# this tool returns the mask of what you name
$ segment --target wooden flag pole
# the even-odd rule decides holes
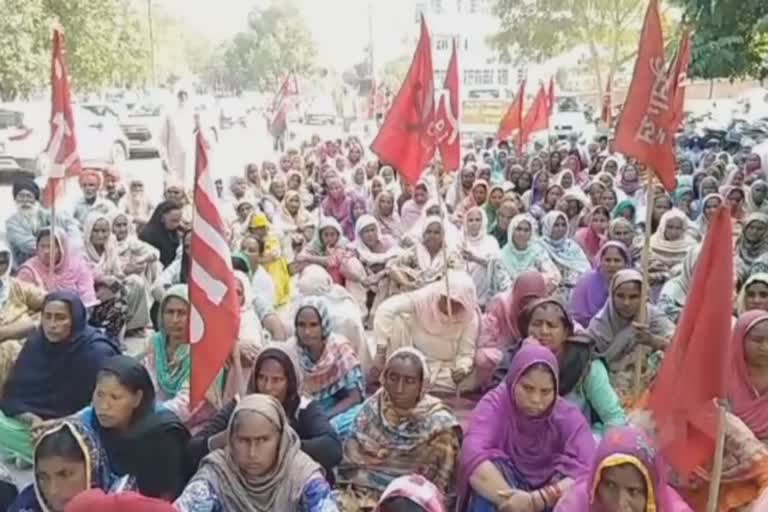
[[[448,273],[448,247],[447,240],[446,217],[446,211],[442,191],[444,183],[444,173],[441,166],[441,169],[438,175],[438,188],[437,192],[438,198],[438,202],[441,212],[441,217],[443,233],[443,260],[447,302],[448,316],[452,318],[452,306],[450,292],[450,285]]]
[[[648,322],[647,313],[647,305],[650,294],[649,274],[650,256],[650,240],[652,233],[652,218],[655,195],[654,184],[654,174],[652,169],[647,169],[646,212],[644,234],[644,243],[641,258],[641,271],[643,278],[640,302],[641,306],[638,317],[638,323],[644,324]],[[636,350],[633,387],[633,396],[637,399],[641,393],[642,377],[643,365],[645,356],[643,350]]]
[[[58,191],[58,187],[63,185],[58,179],[55,184],[52,184],[51,201],[51,214],[49,256],[49,276],[52,283],[55,275],[56,257],[56,252],[64,248],[59,248],[56,237],[56,196]]]
[[[713,463],[711,472],[709,489],[707,507],[706,512],[717,512],[718,508],[720,485],[722,477],[724,453],[726,422],[726,410],[724,405],[718,401],[718,429]]]

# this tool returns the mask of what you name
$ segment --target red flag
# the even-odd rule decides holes
[[[455,170],[459,168],[460,158],[459,110],[460,106],[458,61],[456,43],[454,39],[451,58],[446,73],[443,89],[440,94],[436,114],[434,128],[436,140],[442,157],[443,165],[445,170]]]
[[[71,102],[71,94],[65,46],[63,34],[58,28],[54,28],[52,41],[51,96],[50,138],[46,150],[48,169],[48,179],[42,195],[44,205],[51,205],[62,191],[64,178],[74,176],[81,172],[81,164],[77,148],[74,119]]]
[[[554,112],[555,99],[554,86],[554,79],[552,76],[550,79],[548,91],[548,115],[551,117]]]
[[[602,106],[601,119],[606,126],[610,127],[612,122],[612,76],[609,76],[607,81],[606,88],[603,98]]]
[[[272,115],[269,121],[269,129],[271,134],[276,137],[281,135],[287,129],[287,115],[288,111],[291,107],[291,101],[299,95],[298,83],[294,72],[291,70],[284,80],[280,88],[273,99],[271,109]]]
[[[192,366],[191,372],[190,407],[194,408],[203,398],[233,350],[239,333],[240,309],[236,286],[226,234],[227,230],[219,208],[219,201],[209,167],[209,145],[199,129],[196,138],[196,151],[194,197],[194,212],[192,225],[190,278],[188,283],[191,308],[189,329],[190,334]]]
[[[497,140],[506,140],[514,131],[522,128],[524,95],[525,87],[525,79],[520,84],[518,92],[501,122],[497,134]]]
[[[671,97],[669,95],[668,80],[664,62],[664,52],[662,31],[658,8],[658,0],[650,0],[645,19],[632,81],[616,129],[615,147],[617,151],[632,157],[649,166],[669,192],[673,192],[676,186],[675,171],[675,159],[673,147],[673,135],[669,130]]]
[[[547,95],[542,84],[522,123],[521,135],[520,140],[523,145],[528,142],[528,139],[532,133],[542,130],[547,129],[549,125],[548,104]]]
[[[679,47],[673,62],[670,68],[669,81],[670,79],[670,96],[672,99],[670,128],[673,132],[677,130],[682,122],[683,114],[687,75],[690,59],[691,36],[690,32],[687,28],[682,31]]]
[[[725,397],[727,372],[731,361],[730,350],[732,299],[733,280],[732,223],[727,206],[723,206],[717,212],[709,228],[696,263],[690,291],[672,342],[667,350],[649,397],[649,407],[653,412],[663,452],[667,461],[684,477],[699,465],[707,464],[713,456],[719,415],[712,399]]]
[[[371,146],[372,151],[377,154],[382,162],[392,165],[408,183],[415,184],[434,155],[436,143],[434,135],[435,110],[434,105],[434,80],[431,53],[431,42],[425,20],[422,15],[420,38],[408,73]]]

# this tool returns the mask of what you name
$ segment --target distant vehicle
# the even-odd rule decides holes
[[[236,98],[222,98],[218,100],[219,118],[219,129],[228,129],[233,128],[236,124],[246,128],[248,119],[248,109],[244,103]]]
[[[25,173],[38,175],[48,166],[47,157],[44,152],[50,137],[50,106],[42,103],[17,103],[15,104],[0,104],[0,173]],[[119,164],[128,158],[129,143],[116,118],[109,116],[99,116],[79,105],[74,105],[73,110],[79,155],[83,165],[103,166],[109,164]]]
[[[328,124],[332,125],[336,124],[337,118],[337,109],[332,97],[329,95],[316,97],[306,108],[304,114],[304,122],[308,125],[323,125]]]
[[[553,115],[550,124],[553,128],[554,135],[559,139],[569,139],[573,136],[582,137],[588,130],[588,121],[582,105],[576,97],[568,96],[562,96],[557,98],[557,103],[556,110]]]
[[[131,110],[115,104],[90,102],[79,105],[99,117],[110,117],[118,122],[128,141],[128,154],[130,158],[138,156],[157,156],[158,153],[154,137],[160,126],[160,115],[161,109],[157,106],[147,104],[135,105]]]

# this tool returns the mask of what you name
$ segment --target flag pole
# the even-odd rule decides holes
[[[646,207],[645,226],[644,231],[645,235],[641,258],[641,270],[643,278],[641,290],[641,307],[638,316],[638,323],[644,324],[648,321],[647,314],[647,305],[650,294],[650,286],[648,277],[650,261],[650,240],[652,233],[652,223],[653,205],[655,197],[654,184],[654,173],[652,169],[648,168],[647,173]],[[645,355],[643,350],[636,350],[634,366],[633,396],[637,399],[641,392],[643,364]]]
[[[722,402],[718,400],[718,427],[714,457],[710,480],[709,492],[708,493],[707,512],[717,512],[718,508],[720,485],[722,477],[724,454],[726,419],[726,410]]]
[[[56,196],[58,192],[57,187],[61,185],[57,178],[57,180],[53,185],[53,190],[51,196],[51,217],[50,234],[49,265],[49,275],[52,283],[55,274],[56,254],[60,249],[57,242],[56,235]]]

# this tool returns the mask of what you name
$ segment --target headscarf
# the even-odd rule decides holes
[[[500,184],[491,185],[488,191],[488,198],[483,208],[488,218],[488,222],[489,226],[493,226],[496,223],[498,211],[498,207],[494,207],[491,202],[490,199],[492,192],[496,190],[501,191],[503,196],[504,191],[504,187]]]
[[[605,251],[609,248],[616,248],[624,259],[627,267],[631,266],[632,262],[631,257],[623,243],[616,241],[608,241],[600,250],[595,259],[597,268],[584,274],[577,283],[570,298],[569,309],[575,320],[585,328],[590,321],[604,306],[609,296],[609,281],[600,265]]]
[[[135,177],[128,178],[128,191],[120,201],[119,210],[129,215],[134,218],[144,222],[151,216],[153,207],[151,203],[146,196],[146,191],[144,187],[139,191],[134,191],[131,186],[134,183],[141,183],[143,186],[143,181]]]
[[[168,231],[163,223],[163,216],[170,211],[182,208],[175,203],[170,201],[162,201],[155,209],[151,217],[139,234],[139,238],[156,248],[160,251],[160,260],[163,266],[166,267],[171,264],[176,257],[177,250],[180,244],[181,238],[178,231]]]
[[[411,475],[402,476],[392,481],[386,488],[373,512],[380,512],[382,504],[391,499],[398,498],[403,498],[408,500],[417,505],[426,512],[446,512],[444,496],[434,484],[422,476],[417,474],[409,474]]]
[[[422,217],[422,213],[428,204],[426,202],[420,206],[411,198],[406,201],[401,210],[400,224],[403,232],[408,231],[409,227],[413,225]],[[422,180],[415,185],[414,189],[414,193],[417,188],[423,188],[427,196],[427,202],[430,193],[429,187],[426,181]]]
[[[177,395],[181,388],[189,383],[191,372],[191,345],[187,343],[180,344],[171,358],[180,364],[175,368],[170,368],[168,361],[167,345],[168,341],[167,334],[162,318],[164,306],[169,299],[176,298],[189,304],[188,288],[187,284],[178,284],[169,288],[163,297],[158,310],[158,320],[159,330],[151,337],[151,342],[155,355],[155,367],[158,386],[168,395],[172,397]]]
[[[97,275],[106,276],[122,276],[123,272],[122,265],[115,235],[112,232],[112,227],[111,216],[95,210],[86,217],[83,229],[83,243],[86,253],[94,271]],[[99,221],[103,221],[107,223],[109,233],[101,255],[97,252],[91,240],[92,233],[95,226]]]
[[[257,393],[256,380],[262,365],[268,360],[276,360],[283,368],[289,383],[292,378],[295,382],[295,389],[288,388],[288,394],[285,399],[283,406],[289,419],[292,424],[297,421],[303,399],[303,384],[304,376],[295,346],[282,342],[273,342],[266,345],[259,353],[253,367],[252,377],[248,383],[248,393]]]
[[[362,207],[364,216],[367,212],[366,200],[362,197],[358,196],[351,196],[349,204],[350,210],[343,223],[341,224],[343,233],[347,240],[351,241],[355,241],[355,226],[357,219],[354,214],[355,207]]]
[[[65,429],[75,440],[82,452],[85,464],[86,489],[96,489],[104,491],[109,490],[116,478],[111,469],[107,454],[98,435],[86,424],[76,419],[66,419],[45,432],[36,442],[36,450],[46,438]],[[40,509],[47,512],[49,508],[44,498],[37,477],[33,483],[36,498]]]
[[[470,275],[463,271],[449,270],[447,278],[449,279],[450,299],[462,303],[463,309],[461,313],[453,311],[450,317],[439,309],[439,298],[446,295],[446,288],[445,277],[409,294],[415,306],[415,315],[424,331],[431,335],[439,337],[444,336],[447,330],[458,335],[463,327],[470,324],[475,319],[479,319],[480,313],[475,285]]]
[[[394,194],[388,191],[382,191],[373,202],[373,216],[379,224],[381,231],[384,235],[388,235],[399,240],[403,234],[403,230],[400,218],[397,209],[397,205]],[[393,201],[393,206],[392,213],[388,216],[385,217],[381,212],[381,208],[380,203],[385,196],[387,197],[391,197]]]
[[[631,222],[636,222],[637,213],[637,209],[635,201],[630,199],[624,199],[617,204],[614,208],[611,215],[612,219],[620,218],[624,218],[624,211],[631,209],[633,213],[633,218]]]
[[[288,227],[296,229],[300,229],[308,224],[312,223],[311,215],[307,210],[302,200],[300,193],[294,190],[287,190],[284,198],[280,205],[281,223],[283,228]],[[299,208],[295,215],[292,215],[289,211],[287,207],[288,200],[294,196],[299,198]]]
[[[552,231],[558,218],[563,218],[567,226],[568,222],[567,216],[563,212],[555,210],[550,212],[545,215],[542,221],[542,237],[536,241],[547,251],[553,261],[559,265],[572,271],[577,274],[582,274],[590,269],[591,265],[587,257],[579,245],[573,240],[567,237],[567,233],[559,240],[552,240],[551,235]]]
[[[768,286],[768,273],[761,271],[749,275],[742,286],[738,294],[736,302],[736,312],[739,316],[743,314],[747,311],[746,300],[746,293],[749,286],[755,283],[762,283]]]
[[[655,258],[663,262],[670,267],[672,267],[680,263],[693,247],[697,245],[697,241],[688,233],[689,220],[686,214],[677,208],[673,208],[663,214],[660,220],[658,228],[655,233],[651,236],[650,244],[652,253]],[[681,238],[674,241],[667,240],[665,232],[668,223],[674,219],[682,221],[683,227]]]
[[[667,482],[667,468],[654,444],[644,433],[635,427],[623,426],[608,430],[598,446],[591,471],[576,482],[572,488],[568,490],[558,503],[557,509],[569,512],[612,512],[599,507],[596,501],[596,495],[602,476],[602,472],[606,469],[627,464],[631,465],[642,475],[646,488],[647,504],[642,512],[693,512],[686,503]]]
[[[606,207],[598,205],[593,208],[587,218],[587,227],[579,228],[576,232],[574,238],[582,248],[587,256],[595,265],[597,256],[602,246],[606,241],[607,233],[597,233],[592,226],[591,219],[594,214],[598,211],[604,213],[607,219],[610,220],[610,213]]]
[[[392,238],[383,235],[379,224],[373,216],[369,215],[363,215],[356,221],[355,232],[356,236],[355,241],[352,246],[356,251],[358,257],[362,263],[368,265],[383,264],[399,253],[400,249]],[[377,239],[381,252],[376,252],[364,243],[361,235],[362,231],[371,226],[375,226],[377,235]]]
[[[757,212],[768,213],[768,196],[763,200],[762,204],[758,205],[754,197],[755,192],[755,188],[759,186],[768,189],[768,185],[764,179],[758,179],[751,184],[747,190],[745,200],[745,208],[748,213],[753,213]]]
[[[351,199],[346,190],[343,190],[341,198],[335,198],[329,193],[322,202],[321,208],[324,216],[331,217],[342,223],[351,212]],[[337,176],[333,176],[326,180],[330,189],[331,182],[336,183],[343,189],[344,185],[341,179]]]
[[[493,317],[493,333],[488,333],[498,340],[500,345],[508,347],[514,346],[521,341],[521,337],[518,326],[518,319],[521,313],[532,300],[543,298],[547,295],[546,283],[541,273],[531,270],[527,270],[518,275],[510,291],[500,293],[490,300],[486,308],[486,313],[484,317],[484,329],[487,324],[485,318]]]
[[[464,439],[461,457],[460,496],[468,491],[470,478],[480,464],[500,458],[511,462],[522,477],[535,489],[547,484],[553,477],[566,478],[577,478],[585,475],[595,450],[595,442],[589,426],[580,410],[576,406],[559,396],[558,365],[555,355],[547,348],[534,344],[524,344],[515,354],[505,381],[483,397],[474,410]],[[548,410],[540,417],[530,417],[518,408],[515,398],[515,389],[520,379],[531,367],[540,364],[549,369],[555,385],[553,402]]]
[[[0,277],[0,308],[4,307],[10,296],[12,281],[11,272],[14,266],[14,260],[12,251],[5,240],[0,240],[0,254],[4,253],[8,255],[8,265],[5,272]]]
[[[513,277],[533,267],[547,253],[542,245],[537,242],[538,223],[533,217],[528,214],[518,214],[512,218],[507,230],[507,244],[501,249],[500,256],[507,270]],[[526,247],[522,249],[518,249],[513,240],[516,229],[522,222],[528,222],[531,227],[531,233],[530,238]]]
[[[758,439],[765,439],[768,435],[768,395],[758,393],[753,384],[749,372],[746,360],[745,345],[747,335],[757,324],[768,320],[768,312],[753,310],[741,315],[735,325],[732,340],[732,377],[728,379],[729,387],[727,395],[734,412],[750,429]]]
[[[681,267],[681,272],[666,282],[662,288],[659,298],[659,303],[661,303],[665,297],[681,308],[686,304],[688,293],[692,284],[694,269],[701,248],[701,244],[690,249],[682,260]]]
[[[41,325],[30,335],[16,361],[6,382],[0,408],[7,415],[15,416],[25,412],[30,412],[44,419],[60,418],[77,412],[90,402],[96,381],[96,375],[106,357],[120,353],[116,342],[100,330],[88,325],[86,308],[78,294],[72,291],[59,291],[47,294],[42,307],[53,301],[60,301],[69,305],[72,319],[71,332],[67,340],[54,343],[49,340]]]
[[[323,217],[320,222],[313,239],[311,242],[312,247],[318,255],[328,256],[328,249],[322,239],[322,231],[328,228],[333,228],[338,232],[339,236],[338,240],[336,244],[336,248],[344,247],[347,243],[347,241],[344,237],[342,229],[338,221],[332,217]]]
[[[321,473],[321,467],[301,450],[301,443],[298,435],[290,426],[282,405],[270,396],[255,394],[244,397],[237,405],[230,419],[227,432],[228,444],[226,449],[214,451],[204,458],[194,480],[203,480],[213,487],[220,499],[225,510],[245,512],[265,512],[294,510],[298,508],[303,496],[304,487],[313,476]],[[248,477],[244,475],[234,461],[232,444],[233,428],[238,416],[244,412],[250,412],[260,415],[271,423],[280,436],[275,464],[269,472],[259,477]]]
[[[618,360],[632,350],[636,343],[635,330],[633,326],[634,318],[628,319],[620,316],[616,308],[613,295],[618,287],[626,283],[634,282],[642,286],[643,280],[642,274],[634,269],[625,269],[617,272],[611,282],[611,292],[604,306],[590,322],[588,331],[595,344],[595,348],[599,354],[609,365]],[[646,321],[649,326],[649,331],[652,335],[670,338],[674,333],[675,326],[660,310],[650,303],[640,304],[640,308],[646,308]]]
[[[458,434],[459,423],[451,409],[440,400],[428,394],[428,389],[431,379],[426,359],[420,351],[410,347],[396,350],[388,358],[383,371],[384,380],[394,360],[407,356],[417,361],[422,371],[421,391],[418,403],[409,411],[400,411],[395,408],[388,393],[383,386],[371,397],[365,401],[356,418],[352,434],[345,447],[345,462],[370,470],[381,469],[391,478],[407,475],[418,469],[412,461],[408,461],[408,455],[420,448],[428,445],[434,438],[447,431],[455,430]],[[385,458],[380,457],[382,452],[387,454]]]
[[[746,237],[746,232],[749,225],[754,222],[763,222],[768,228],[768,215],[759,212],[749,214],[746,218],[736,243],[736,254],[740,261],[740,263],[748,268],[762,255],[768,252],[768,239],[765,235],[756,241],[749,241]]]
[[[478,206],[473,206],[465,214],[463,220],[463,232],[464,246],[475,254],[484,258],[498,258],[499,252],[499,245],[496,239],[488,234],[488,219],[483,208]],[[479,232],[475,236],[470,235],[467,224],[467,220],[470,214],[475,211],[481,213],[481,224]]]
[[[86,286],[84,290],[82,284],[93,283],[93,273],[79,251],[72,249],[60,230],[56,230],[54,238],[58,246],[60,259],[55,265],[55,272],[51,272],[48,266],[49,262],[37,255],[27,260],[19,269],[19,277],[23,280],[28,280],[26,274],[30,274],[31,282],[43,289],[50,292],[62,290],[70,290],[79,292],[86,307],[91,307],[97,304],[98,300],[92,287]],[[37,234],[38,243],[45,236],[50,236],[50,229],[45,228]]]
[[[725,203],[724,197],[717,193],[710,193],[701,200],[698,216],[693,223],[698,237],[702,239],[705,237],[709,226],[710,219],[707,218],[705,212],[705,207],[708,201],[715,198],[719,199],[721,204]]]

